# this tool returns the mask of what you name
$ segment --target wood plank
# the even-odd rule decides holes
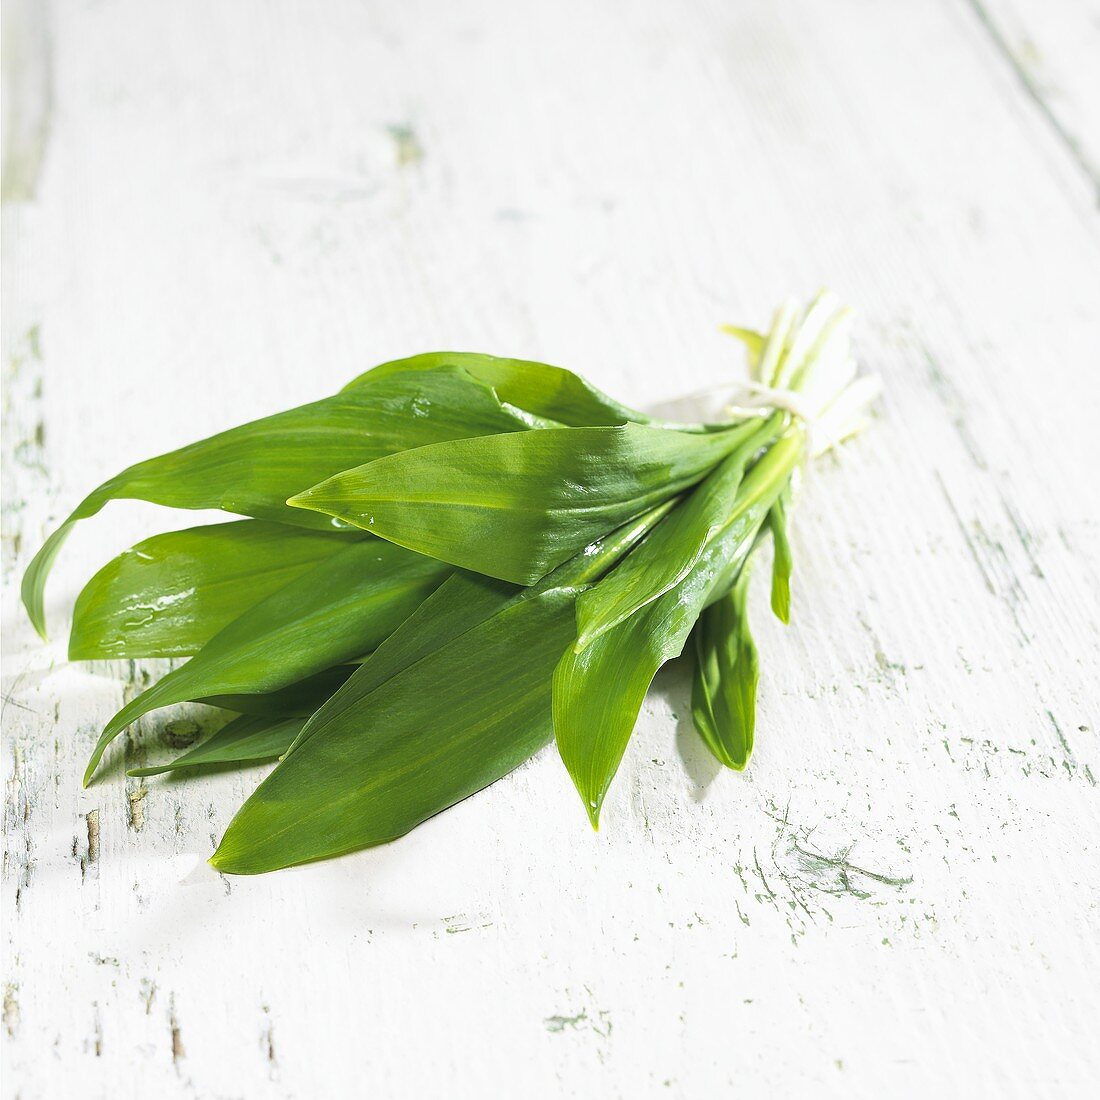
[[[1100,7],[1092,0],[967,0],[977,20],[987,29],[992,42],[1023,89],[1064,146],[1068,154],[1092,186],[1100,202],[1100,78],[1096,59],[1100,56]]]
[[[4,1090],[7,1095],[305,1096],[676,1095],[1087,1094],[1099,1069],[1090,1026],[1100,1008],[1096,699],[1100,566],[1093,475],[1099,464],[1100,237],[1092,187],[967,4],[625,2],[327,4],[116,3],[55,6],[40,42],[49,60],[49,136],[31,195],[4,206]],[[62,631],[77,586],[106,556],[177,517],[120,504],[72,538],[48,594],[54,641],[43,647],[16,606],[17,577],[42,536],[89,485],[136,458],[331,390],[373,362],[431,347],[477,348],[561,362],[629,401],[650,403],[727,380],[739,365],[719,321],[762,322],[780,297],[830,283],[861,310],[860,357],[886,381],[882,416],[866,437],[810,474],[795,520],[795,623],[783,630],[756,604],[763,674],[758,753],[746,775],[718,774],[690,730],[684,671],[671,668],[653,689],[597,837],[552,752],[394,845],[260,880],[219,878],[202,861],[262,769],[180,782],[109,777],[83,792],[78,779],[100,724],[165,664],[67,666]],[[164,755],[164,722],[205,721],[186,707],[140,724],[121,753],[129,765]]]

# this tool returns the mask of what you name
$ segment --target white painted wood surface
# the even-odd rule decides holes
[[[1098,67],[1081,62],[1098,26],[1095,3],[951,0],[765,3],[489,0],[293,3],[100,1],[5,6],[3,756],[5,786],[3,1086],[4,1097],[961,1096],[1091,1096],[1100,1067],[1100,836],[1098,800],[1100,229],[1096,195]],[[747,775],[718,774],[690,731],[683,671],[659,676],[596,837],[552,751],[393,846],[259,880],[219,878],[202,861],[262,769],[183,783],[109,777],[83,792],[78,777],[100,724],[161,665],[67,666],[63,640],[71,598],[98,562],[180,517],[144,505],[114,505],[70,540],[49,590],[53,643],[41,646],[16,605],[17,578],[43,535],[87,488],[122,465],[241,420],[325,394],[371,363],[433,347],[474,348],[561,362],[631,402],[653,402],[725,379],[738,363],[719,321],[763,321],[778,298],[825,283],[861,309],[860,356],[887,384],[882,414],[872,431],[813,477],[797,513],[795,622],[783,630],[757,606],[763,673],[757,754]],[[196,708],[143,721],[125,747],[130,762],[165,754],[165,722],[203,722]],[[1038,50],[1043,81],[1021,79],[1020,36]]]

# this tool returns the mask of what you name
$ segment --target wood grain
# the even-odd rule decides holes
[[[1095,478],[1100,462],[1100,234],[1095,189],[1097,66],[1081,63],[1096,21],[1087,5],[955,0],[915,4],[582,0],[164,3],[6,5],[5,167],[20,166],[4,207],[4,1096],[623,1096],[1088,1096],[1096,1078],[1100,916],[1097,715],[1100,573]],[[114,505],[72,537],[47,594],[53,641],[42,646],[17,607],[17,579],[42,537],[87,488],[122,465],[236,422],[327,393],[372,363],[430,348],[473,348],[565,364],[631,403],[652,403],[721,382],[741,367],[720,321],[763,322],[779,298],[829,284],[860,309],[859,357],[886,382],[881,417],[863,439],[812,472],[796,514],[794,624],[785,630],[755,606],[763,669],[757,755],[746,775],[719,774],[691,732],[684,670],[659,676],[596,837],[552,751],[393,846],[257,880],[220,878],[203,861],[262,769],[189,781],[106,779],[82,792],[82,765],[103,721],[167,664],[66,665],[65,622],[77,588],[106,556],[179,518],[142,505]],[[138,724],[125,745],[131,767],[196,734],[209,717],[181,708]],[[1041,52],[1042,97],[1004,50],[1027,39]]]

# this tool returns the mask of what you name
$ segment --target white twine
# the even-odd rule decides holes
[[[739,387],[749,395],[743,403],[727,405],[725,410],[731,415],[758,415],[762,412],[784,411],[797,418],[802,424],[806,433],[806,456],[816,455],[838,444],[840,440],[832,437],[822,426],[822,418],[808,408],[801,394],[787,389],[775,388],[748,378]]]

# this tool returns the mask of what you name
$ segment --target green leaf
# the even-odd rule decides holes
[[[661,664],[679,655],[703,608],[724,589],[728,579],[739,571],[752,548],[772,502],[784,486],[801,452],[803,434],[794,429],[777,441],[747,475],[738,491],[755,499],[756,529],[734,524],[723,529],[695,556],[695,547],[682,548],[681,557],[696,558],[684,576],[673,587],[591,641],[584,649],[567,651],[555,671],[553,698],[555,735],[560,753],[595,828],[605,796],[623,757],[648,687]],[[618,569],[630,564],[634,554],[648,556],[654,553],[650,535]],[[616,580],[617,568],[590,591],[597,593],[602,586]]]
[[[730,324],[720,326],[721,331],[738,339],[745,347],[747,352],[751,377],[759,381],[759,364],[767,342],[766,336],[754,330]]]
[[[266,717],[308,717],[338,689],[342,686],[359,665],[341,664],[314,674],[282,688],[262,693],[236,693],[207,696],[194,701],[244,714]]]
[[[232,620],[297,577],[365,536],[360,532],[328,533],[257,520],[247,520],[170,532],[146,539],[109,562],[90,580],[77,599],[69,645],[69,660],[149,658],[191,656]]]
[[[522,589],[508,583],[471,573],[454,573],[392,634],[363,662],[329,707],[304,729],[292,746],[295,751],[317,730],[325,728],[329,716],[340,710],[353,708],[380,685],[503,609]]]
[[[756,466],[739,493],[746,467],[762,448],[774,442],[783,427],[784,417],[779,413],[762,424],[749,424],[740,429],[742,443],[647,537],[645,544],[632,554],[601,583],[578,598],[578,636],[575,648],[583,649],[596,638],[665,593],[682,580],[710,543],[733,526],[746,533],[757,529],[777,488],[772,472],[783,453],[765,459]]]
[[[435,813],[476,792],[520,764],[550,740],[550,672],[573,634],[573,594],[558,589],[521,599],[377,687],[360,706],[319,712],[316,721],[325,725],[281,762],[238,812],[211,861],[219,870],[239,874],[259,873],[395,839]]]
[[[768,524],[773,540],[773,564],[771,590],[771,606],[775,615],[786,625],[790,620],[790,580],[793,562],[787,528],[787,511],[789,503],[789,490],[783,493],[775,502],[769,514]]]
[[[651,422],[645,415],[622,405],[568,370],[536,362],[473,353],[451,352],[433,352],[385,363],[357,377],[344,390],[350,390],[373,384],[395,372],[434,370],[447,366],[462,368],[474,377],[493,387],[500,399],[531,413],[577,427]]]
[[[244,715],[232,720],[204,742],[172,761],[162,765],[128,770],[127,775],[134,777],[153,776],[178,769],[202,765],[252,764],[276,759],[285,752],[306,721],[303,717],[269,717]]]
[[[663,505],[576,557],[535,588],[523,589],[483,576],[457,573],[441,586],[372,656],[312,718],[275,770],[236,815],[212,861],[219,870],[241,874],[259,873],[389,840],[506,774],[550,740],[550,680],[553,667],[573,637],[575,592],[623,556],[669,509]]]
[[[373,538],[351,545],[283,587],[229,624],[182,667],[175,669],[120,710],[104,729],[84,775],[88,784],[107,745],[128,725],[152,710],[183,701],[208,699],[233,694],[256,694],[276,691],[337,665],[354,660],[376,648],[442,581],[449,571],[439,563]]]
[[[577,553],[588,543],[699,480],[740,441],[740,429],[712,434],[694,434],[629,424],[621,427],[565,428],[453,441],[403,452],[337,475],[290,500],[293,505],[322,512],[420,552],[481,573],[522,584],[531,584]]]
[[[743,568],[740,580],[727,595],[704,610],[693,632],[695,663],[692,697],[692,716],[696,728],[717,759],[727,767],[742,771],[747,764],[753,747],[756,695],[759,672],[757,651],[750,632],[747,611],[748,570]]]
[[[286,507],[287,498],[335,473],[408,448],[446,440],[525,429],[529,424],[515,411],[504,408],[491,389],[457,368],[395,373],[380,381],[228,430],[204,440],[127,468],[91,492],[42,546],[23,578],[22,596],[29,615],[39,633],[45,636],[43,597],[48,571],[75,522],[93,516],[111,500],[129,498],[184,509],[215,509],[317,529],[332,530],[333,523],[303,510]]]

